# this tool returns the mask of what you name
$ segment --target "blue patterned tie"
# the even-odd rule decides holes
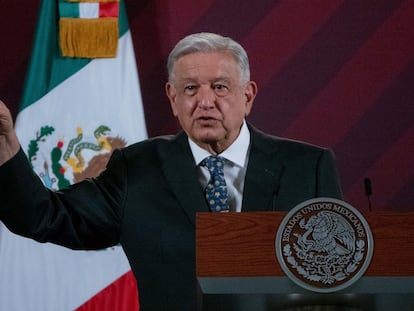
[[[227,187],[225,182],[223,169],[224,167],[224,161],[222,157],[218,156],[209,156],[202,161],[200,165],[207,167],[210,173],[210,179],[205,190],[206,198],[212,212],[229,212]]]

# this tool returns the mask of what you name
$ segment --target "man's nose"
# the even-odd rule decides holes
[[[211,108],[215,106],[215,101],[216,97],[213,89],[209,86],[204,86],[199,88],[197,95],[198,105],[200,108],[207,109]]]

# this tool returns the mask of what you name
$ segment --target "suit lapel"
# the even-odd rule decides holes
[[[190,148],[188,144],[187,137],[184,133],[179,133],[171,143],[166,145],[165,147],[160,153],[163,159],[163,169],[166,179],[180,204],[188,216],[191,222],[195,225],[196,212],[205,212],[209,210],[203,194],[202,187],[198,180],[196,167]]]
[[[264,140],[268,139],[263,134],[252,127],[249,126],[251,134],[251,143],[248,166],[245,179],[242,211],[258,211],[275,210],[275,205],[274,203],[278,194],[280,179],[283,173],[283,164],[278,158],[277,148],[275,144],[270,144]]]
[[[253,211],[274,210],[275,208],[274,203],[278,194],[280,180],[283,174],[283,163],[278,159],[277,146],[273,143],[265,142],[268,138],[263,134],[249,125],[252,140],[250,149],[249,160],[245,181],[242,208],[243,212]],[[208,207],[204,197],[202,188],[198,180],[197,173],[197,169],[187,140],[187,136],[182,132],[173,139],[170,144],[165,144],[160,152],[163,162],[163,169],[166,179],[180,204],[188,216],[191,222],[195,225],[196,212],[208,212]]]

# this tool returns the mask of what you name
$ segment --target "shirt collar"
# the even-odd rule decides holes
[[[226,159],[241,167],[244,167],[246,161],[246,157],[250,143],[250,134],[249,130],[245,121],[244,121],[241,128],[239,135],[236,140],[224,151],[219,155]],[[196,164],[199,165],[202,160],[211,154],[207,151],[199,146],[188,137],[190,147]]]

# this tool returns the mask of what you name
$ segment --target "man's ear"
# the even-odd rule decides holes
[[[174,116],[177,116],[176,101],[176,91],[173,85],[169,82],[168,81],[165,85],[165,91],[168,98],[169,99],[171,108]]]
[[[245,93],[246,103],[245,101],[246,108],[246,112],[245,114],[246,116],[250,114],[253,104],[254,101],[257,94],[258,90],[257,84],[253,81],[248,81],[245,87]]]

